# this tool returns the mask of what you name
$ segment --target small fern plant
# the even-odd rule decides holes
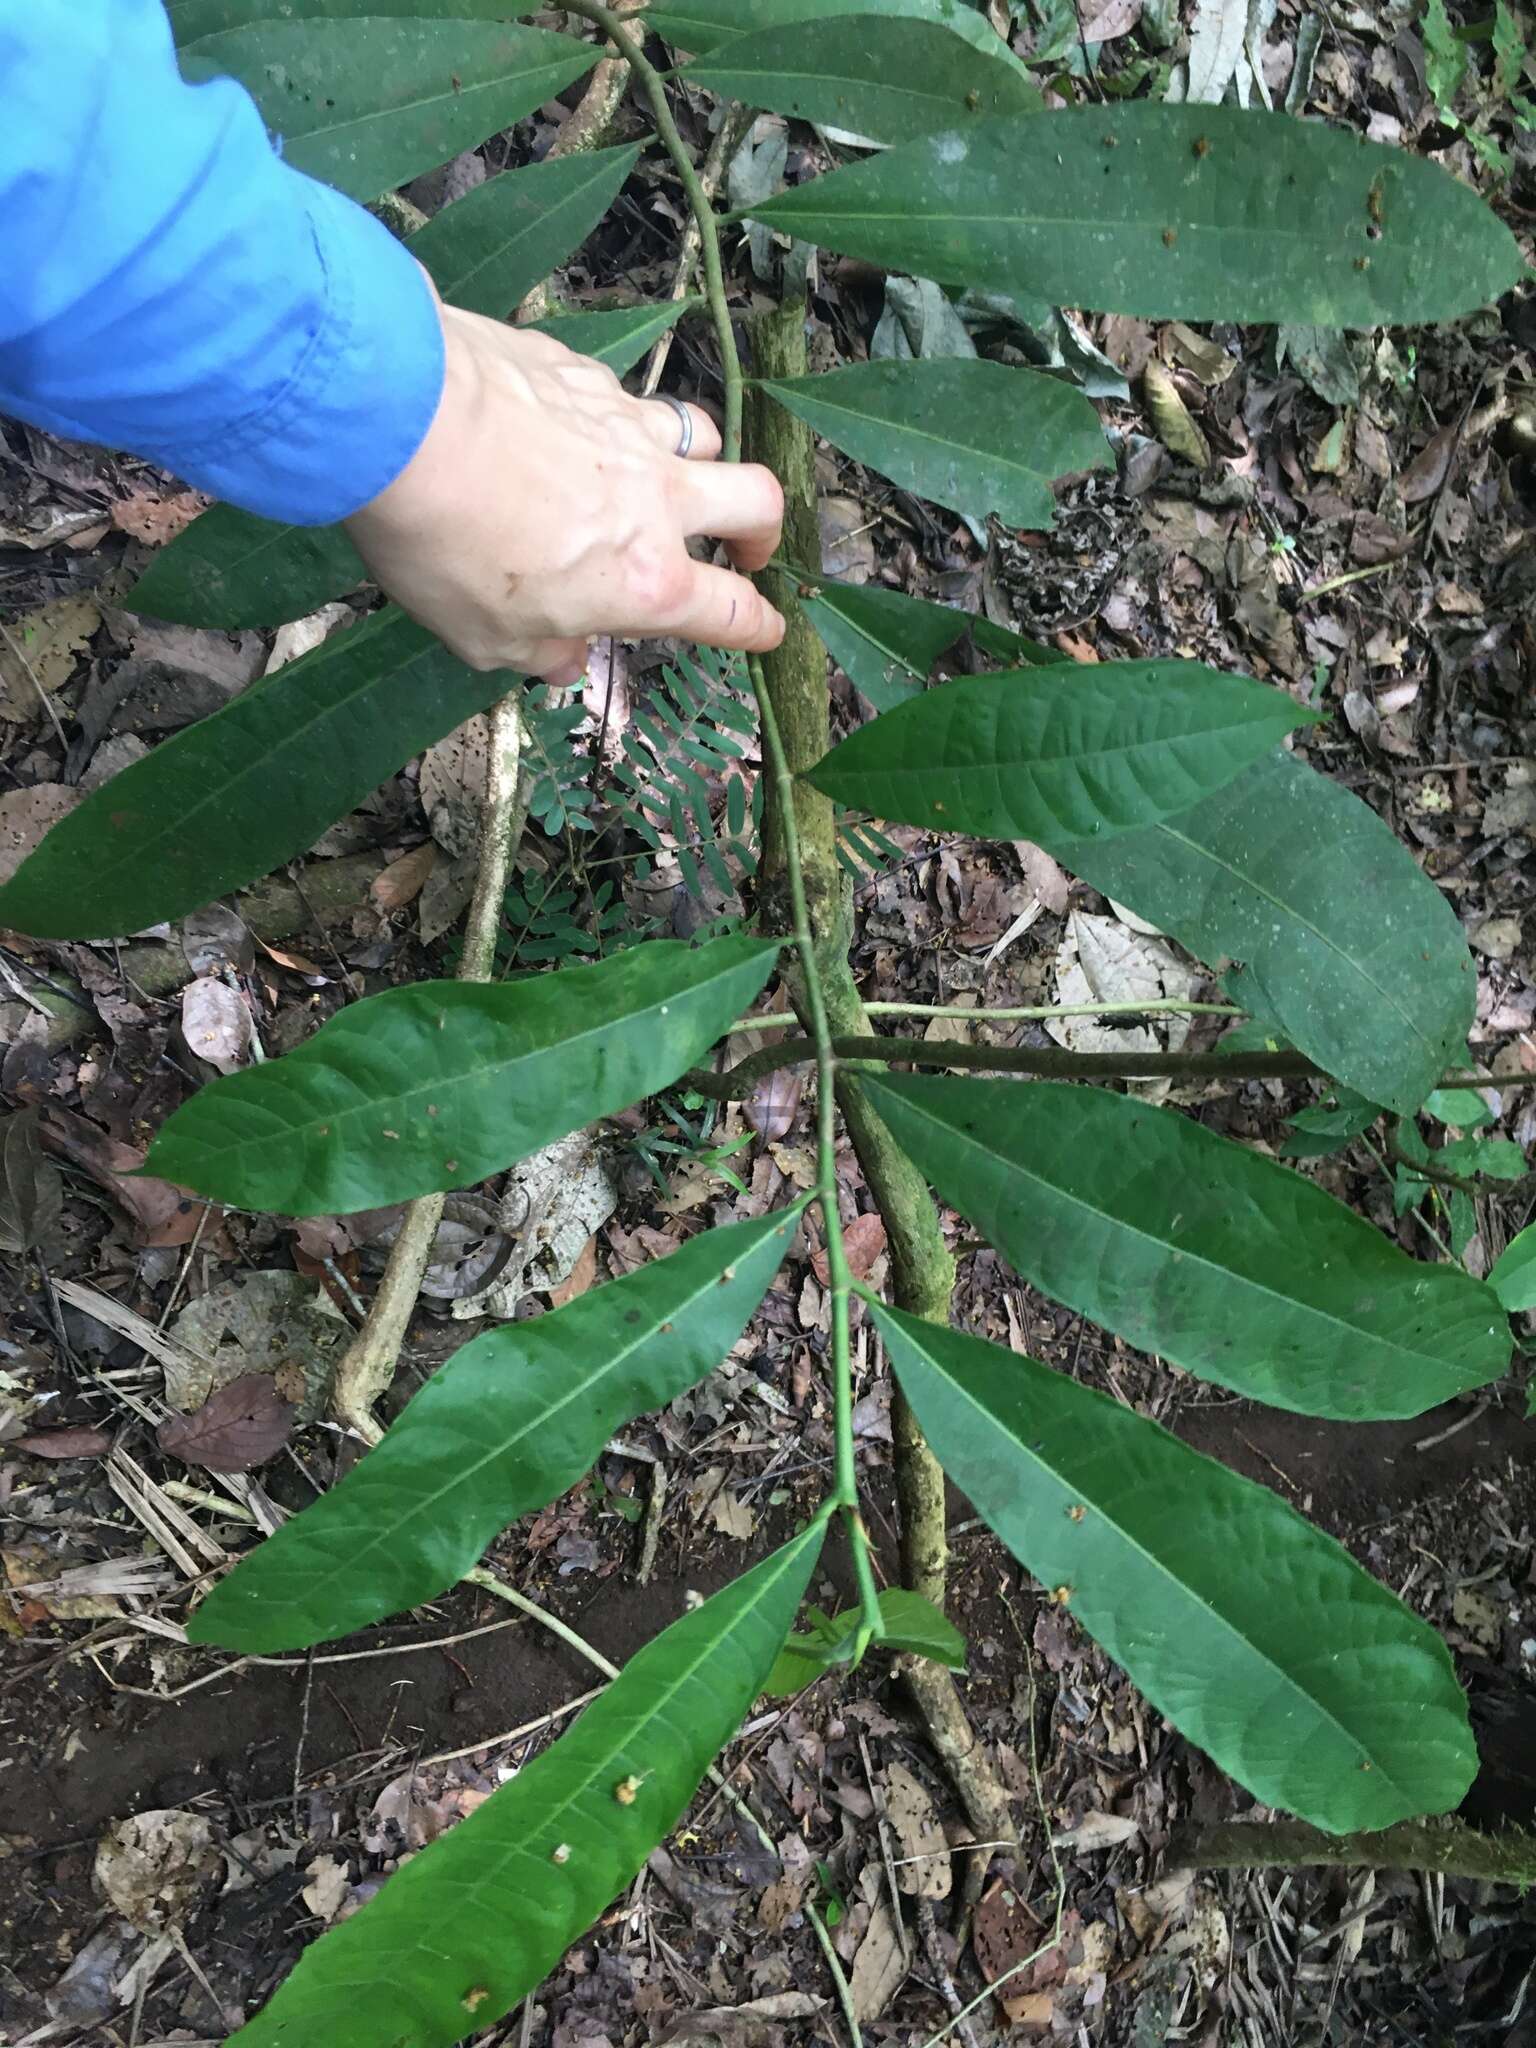
[[[427,981],[348,1004],[298,1049],[194,1093],[158,1133],[149,1170],[233,1206],[296,1215],[355,1210],[474,1184],[562,1134],[667,1089],[700,1063],[778,974],[790,976],[818,1069],[817,1223],[828,1257],[836,1453],[833,1486],[803,1529],[645,1646],[566,1734],[307,1953],[240,2042],[437,2048],[509,2011],[633,1877],[779,1664],[831,1519],[845,1523],[860,1591],[855,1613],[795,1641],[848,1663],[878,1639],[954,1660],[943,1622],[878,1598],[855,1474],[849,1356],[850,1279],[833,1170],[838,1100],[863,1144],[880,1130],[1033,1287],[1145,1350],[1242,1396],[1340,1421],[1412,1415],[1506,1371],[1510,1330],[1497,1292],[1452,1265],[1419,1263],[1292,1168],[1113,1089],[1009,1078],[892,1071],[915,1059],[962,1065],[964,1049],[858,1035],[829,1003],[829,885],[802,826],[814,802],[933,831],[1032,841],[1209,962],[1279,1050],[1276,1071],[1318,1073],[1410,1118],[1464,1051],[1475,977],[1453,912],[1378,818],[1282,744],[1314,716],[1284,691],[1177,659],[1063,665],[996,627],[974,635],[1003,669],[926,686],[968,619],[896,593],[836,585],[803,562],[773,593],[826,642],[877,714],[819,758],[779,725],[780,671],[749,665],[757,728],[716,669],[684,659],[627,748],[622,800],[641,839],[666,829],[702,879],[750,864],[742,764],[759,744],[781,842],[785,930],[641,943],[603,959],[487,986]],[[1514,239],[1469,189],[1409,155],[1278,114],[1120,102],[1051,110],[981,13],[941,0],[660,0],[643,17],[699,91],[886,145],[752,204],[754,227],[928,280],[1150,318],[1359,326],[1456,318],[1510,288],[1523,269]],[[1262,1801],[1336,1831],[1454,1807],[1476,1768],[1464,1701],[1443,1643],[1340,1548],[1277,1499],[1068,1376],[859,1289],[902,1391],[942,1462],[1005,1544],[1127,1671],[1156,1710]],[[190,1639],[249,1652],[301,1649],[437,1597],[508,1523],[580,1482],[613,1432],[709,1373],[747,1327],[796,1237],[795,1207],[718,1229],[538,1320],[489,1329],[452,1356],[347,1478],[254,1550],[193,1612]],[[104,938],[178,916],[296,856],[401,764],[521,683],[468,671],[387,606],[156,749],[63,819],[0,892],[0,923],[45,937]],[[701,230],[733,454],[744,388],[711,213],[641,33],[595,0],[566,1],[600,36],[307,0],[171,0],[188,74],[235,73],[285,130],[289,159],[367,200],[503,128],[591,69],[607,36],[630,62]],[[966,515],[1048,525],[1054,477],[1109,461],[1094,407],[1068,384],[1023,368],[959,359],[853,363],[814,375],[758,373],[754,403],[789,415],[905,489]],[[634,146],[494,176],[411,239],[444,295],[501,317],[601,218],[637,159]],[[356,585],[360,569],[343,535],[280,530],[220,506],[160,554],[132,601],[159,616],[224,626],[272,625]],[[676,312],[646,307],[588,318],[579,345],[622,367]],[[298,116],[276,82],[300,73],[329,81]],[[552,782],[545,816],[582,814]]]

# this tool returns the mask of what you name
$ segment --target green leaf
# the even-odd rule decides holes
[[[936,661],[955,644],[973,622],[970,614],[875,585],[855,586],[820,578],[801,583],[800,604],[822,641],[859,690],[878,711],[886,711],[922,691]]]
[[[714,1755],[732,1737],[764,1681],[803,1592],[823,1540],[819,1522],[671,1626],[639,1652],[574,1727],[473,1813],[399,1868],[372,1902],[310,1947],[266,2008],[230,2039],[242,2048],[290,2048],[323,2040],[331,2048],[439,2048],[494,2022],[534,1989],[640,1869],[651,1849],[673,1829]]]
[[[567,156],[496,175],[444,209],[407,239],[407,247],[429,272],[444,300],[498,320],[507,316],[554,267],[580,245],[602,219],[634,167],[644,145],[635,144]]]
[[[820,22],[855,14],[932,22],[963,38],[984,56],[1006,63],[1027,77],[1027,70],[988,21],[964,0],[858,0],[855,6],[848,0],[665,0],[647,11],[646,26],[679,48],[702,55],[723,51],[732,40],[786,24]]]
[[[1071,386],[1045,375],[984,360],[939,360],[865,363],[802,378],[761,380],[759,386],[836,447],[920,496],[977,519],[994,511],[1013,528],[1049,528],[1054,520],[1053,478],[1108,465],[1111,458],[1093,405]]]
[[[853,1607],[833,1617],[812,1606],[805,1611],[812,1632],[790,1634],[765,1682],[764,1691],[775,1696],[796,1693],[852,1654],[859,1628],[862,1610]],[[920,1655],[954,1670],[966,1668],[966,1639],[933,1604],[917,1593],[893,1587],[879,1594],[878,1603],[883,1625],[880,1647],[890,1652]]]
[[[263,519],[226,504],[215,504],[159,552],[125,599],[130,610],[157,618],[227,630],[274,625],[302,617],[367,580],[368,572],[343,527],[304,528]]]
[[[369,199],[439,165],[533,111],[594,66],[601,47],[535,28],[476,21],[365,17],[261,22],[208,35],[182,53],[182,72],[190,84],[232,75],[251,93],[270,128],[282,136],[285,161],[359,199]]]
[[[1226,784],[1294,727],[1316,719],[1284,692],[1187,662],[1145,661],[1007,671],[943,683],[856,730],[806,773],[805,779],[839,803],[867,809],[883,819],[994,838],[1044,840],[1047,834],[1111,836],[1176,814]]]
[[[362,17],[507,18],[536,11],[532,4],[520,5],[511,0],[166,0],[174,37],[180,49],[220,31],[246,27],[265,20],[302,21],[330,18],[354,21]]]
[[[1258,1798],[1335,1832],[1382,1828],[1407,1816],[1448,1810],[1458,1804],[1477,1768],[1463,1699],[1444,1643],[1342,1550],[1269,1492],[1195,1452],[1121,1404],[1026,1357],[872,1304],[897,1377],[944,1468],[1014,1554],[1126,1671],[1156,1709]]]
[[[192,1098],[165,1123],[149,1154],[148,1171],[241,1207],[297,1215],[352,1211],[473,1184],[572,1130],[619,1111],[677,1079],[747,1009],[772,972],[778,942],[727,936],[695,949],[679,941],[648,942],[590,966],[574,966],[513,984],[421,983],[388,991],[347,1007],[287,1056],[219,1079]]]
[[[44,938],[116,937],[182,914],[265,874],[310,847],[330,823],[344,815],[406,761],[503,696],[515,679],[506,672],[476,673],[454,658],[424,629],[392,607],[346,629],[240,694],[219,712],[177,733],[94,792],[55,827],[0,891],[0,923]]]
[[[1496,1295],[1506,1313],[1513,1314],[1536,1309],[1536,1224],[1531,1224],[1520,1232],[1509,1244],[1490,1270],[1487,1283]]]
[[[1476,980],[1458,918],[1387,825],[1348,791],[1278,749],[1180,816],[1107,840],[1041,835],[1048,851],[1085,881],[1128,907],[1214,966],[1222,956],[1243,964],[1224,978],[1229,997],[1358,1093],[1406,1115],[1416,1110],[1447,1064],[1462,1059],[1473,1012]]]
[[[1011,64],[1000,61],[1004,42],[994,34],[994,51],[985,57],[948,27],[920,19],[893,19],[858,13],[788,23],[729,39],[687,69],[684,80],[742,104],[852,132],[880,143],[900,142],[985,115],[1039,111],[1040,94]]]
[[[621,376],[698,301],[687,299],[658,305],[643,305],[611,311],[562,314],[528,324],[536,330],[553,336],[577,352],[604,363]]]
[[[474,1565],[499,1529],[565,1493],[591,1468],[610,1436],[638,1415],[662,1407],[719,1365],[755,1313],[787,1249],[798,1214],[782,1210],[752,1221],[703,1232],[673,1254],[589,1292],[552,1314],[490,1329],[457,1351],[422,1388],[385,1436],[338,1484],[266,1540],[208,1595],[190,1620],[190,1639],[256,1653],[301,1647],[346,1633],[438,1596]]]
[[[1426,80],[1438,111],[1451,119],[1453,125],[1460,126],[1451,113],[1451,107],[1469,66],[1470,54],[1466,44],[1457,34],[1449,18],[1443,0],[1426,0],[1423,27]]]
[[[1282,115],[1233,108],[1136,103],[1006,117],[919,139],[753,206],[754,220],[875,264],[960,286],[1024,292],[1057,303],[1160,319],[1304,322],[1341,328],[1451,319],[1499,296],[1524,273],[1515,239],[1469,188],[1413,154]]]
[[[1509,1357],[1508,1332],[1490,1290],[1454,1265],[1421,1265],[1317,1184],[1170,1111],[1133,1098],[1062,1083],[1024,1083],[927,1076],[886,1076],[862,1082],[871,1103],[941,1194],[990,1239],[1029,1283],[1145,1350],[1254,1399],[1303,1414],[1358,1421],[1409,1417],[1503,1376]]]
[[[1494,1114],[1481,1094],[1470,1088],[1444,1088],[1433,1090],[1425,1099],[1422,1110],[1425,1114],[1446,1125],[1467,1131],[1474,1131],[1494,1121]]]

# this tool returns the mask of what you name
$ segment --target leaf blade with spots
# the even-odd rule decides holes
[[[1383,1828],[1404,1817],[1454,1808],[1477,1769],[1464,1701],[1445,1644],[1343,1550],[1268,1491],[1207,1459],[1123,1405],[1027,1357],[871,1303],[898,1380],[942,1464],[1011,1551],[1127,1672],[1155,1708],[1257,1797],[1332,1832]]]
[[[1338,328],[1451,319],[1505,293],[1524,269],[1514,237],[1468,187],[1413,155],[1276,114],[1142,103],[1113,107],[1091,106],[980,122],[917,140],[753,206],[753,219],[848,255],[953,285],[1024,293],[1056,303],[1158,319],[1309,322]]]
[[[797,1608],[823,1538],[819,1522],[672,1625],[640,1651],[575,1726],[455,1828],[405,1864],[371,1903],[312,1945],[265,2009],[231,2038],[241,2048],[285,2048],[322,2038],[334,2048],[441,2048],[498,2018],[537,1986],[675,1825],[713,1757],[735,1732],[765,1678]]]

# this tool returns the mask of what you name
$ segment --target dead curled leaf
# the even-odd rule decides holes
[[[156,1933],[181,1925],[214,1882],[221,1868],[210,1822],[201,1815],[175,1808],[143,1812],[114,1823],[100,1840],[95,1861],[95,1879],[114,1909],[142,1931]]]
[[[189,1243],[202,1229],[204,1236],[219,1223],[223,1210],[188,1191],[161,1179],[136,1174],[146,1155],[143,1150],[117,1141],[84,1118],[50,1104],[38,1129],[47,1148],[81,1168],[106,1189],[139,1225],[141,1243],[153,1247],[170,1247]]]
[[[181,1012],[183,1033],[189,1049],[225,1075],[236,1071],[243,1063],[252,1041],[252,1020],[250,1010],[242,995],[223,981],[209,976],[193,980],[183,991]]]
[[[856,1281],[866,1280],[875,1263],[886,1248],[887,1236],[883,1221],[876,1212],[867,1212],[854,1217],[843,1229],[844,1247],[851,1273]],[[812,1254],[811,1265],[818,1282],[824,1287],[829,1284],[828,1256],[824,1247]]]
[[[374,907],[386,915],[404,908],[420,894],[434,868],[439,853],[436,843],[429,839],[387,866],[370,884],[369,895]]]
[[[756,1085],[744,1108],[745,1121],[766,1141],[775,1141],[786,1137],[795,1122],[809,1067],[780,1068],[763,1077]]]
[[[292,1430],[295,1406],[282,1398],[273,1376],[255,1372],[228,1382],[191,1414],[171,1416],[157,1431],[160,1447],[170,1455],[215,1472],[245,1472],[266,1462],[282,1449]]]

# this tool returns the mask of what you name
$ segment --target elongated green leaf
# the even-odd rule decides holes
[[[493,22],[369,17],[348,19],[267,20],[205,36],[182,54],[182,73],[193,84],[221,75],[232,75],[249,90],[271,129],[282,136],[286,161],[360,199],[368,199],[434,167],[531,112],[594,66],[600,47],[543,30]]]
[[[686,81],[747,105],[842,129],[881,143],[900,142],[982,116],[1039,111],[1040,94],[1012,65],[1001,60],[1003,41],[994,36],[995,54],[984,55],[948,27],[926,20],[850,14],[784,24],[727,40],[686,70]]]
[[[608,1438],[637,1415],[663,1406],[718,1366],[750,1321],[785,1253],[798,1216],[781,1212],[701,1234],[675,1253],[597,1289],[546,1316],[489,1330],[456,1352],[427,1383],[380,1443],[332,1489],[253,1551],[201,1604],[190,1621],[191,1639],[256,1652],[301,1647],[348,1632],[433,1598],[470,1569],[500,1528],[563,1494],[592,1467]]]
[[[1474,1776],[1476,1757],[1451,1660],[1441,1640],[1326,1537],[1272,1494],[1185,1447],[1156,1424],[1035,1361],[877,1305],[872,1311],[901,1385],[945,1468],[1008,1547],[1125,1669],[1156,1709],[1258,1798],[1335,1832],[1382,1828],[1404,1817],[1454,1808]]]
[[[1061,475],[1106,466],[1110,459],[1097,414],[1089,401],[1067,384],[1046,375],[982,360],[941,359],[859,364],[804,378],[762,380],[762,388],[836,447],[922,497],[976,518],[995,511],[1014,528],[1049,528],[1055,515],[1051,481]]]
[[[1488,1283],[1507,1315],[1536,1309],[1536,1224],[1531,1224],[1520,1232],[1509,1244],[1489,1272]]]
[[[800,604],[825,645],[859,690],[878,711],[885,711],[922,691],[935,663],[973,623],[969,614],[874,585],[856,586],[820,579],[800,585]]]
[[[1147,661],[1027,669],[949,681],[856,730],[805,775],[807,780],[842,804],[860,806],[885,819],[990,837],[1043,839],[1048,832],[1110,836],[1172,815],[1230,781],[1293,727],[1316,719],[1284,692],[1187,662]]]
[[[822,1526],[814,1525],[648,1643],[572,1729],[469,1817],[400,1868],[367,1907],[313,1944],[267,2007],[231,2039],[245,2048],[440,2048],[495,2021],[535,1988],[675,1825],[714,1755],[731,1738],[762,1686],[804,1590],[822,1542]]]
[[[128,608],[151,617],[230,630],[279,624],[308,614],[331,599],[345,594],[367,579],[367,570],[343,527],[304,528],[263,519],[226,504],[216,504],[197,517],[185,531],[160,550],[127,597]]]
[[[397,988],[348,1007],[285,1057],[220,1079],[200,1091],[167,1121],[151,1149],[147,1170],[239,1206],[296,1215],[351,1211],[472,1184],[570,1131],[616,1112],[668,1084],[699,1058],[762,989],[773,967],[778,942],[730,936],[699,947],[657,940],[600,961],[501,986],[430,982]]]
[[[834,1616],[816,1607],[808,1607],[805,1616],[811,1631],[791,1634],[774,1664],[763,1689],[769,1694],[780,1695],[797,1692],[854,1653],[862,1612],[856,1607]],[[952,1669],[965,1669],[966,1641],[939,1609],[920,1594],[893,1587],[879,1594],[878,1605],[883,1626],[880,1648],[892,1653],[909,1653],[929,1658]]]
[[[332,18],[353,21],[363,17],[398,17],[466,19],[505,19],[536,12],[534,4],[515,4],[515,0],[166,0],[176,44],[183,49],[204,37],[268,20],[303,21]]]
[[[1224,956],[1243,965],[1226,979],[1231,998],[1358,1093],[1407,1115],[1418,1107],[1445,1067],[1462,1059],[1476,995],[1472,965],[1456,914],[1386,825],[1351,793],[1278,749],[1181,816],[1106,840],[1042,833],[1041,843],[1074,872],[1214,965]]]
[[[1410,1417],[1503,1375],[1509,1359],[1508,1329],[1493,1291],[1456,1266],[1420,1264],[1313,1182],[1170,1111],[1101,1090],[1059,1084],[890,1075],[867,1082],[870,1100],[940,1193],[985,1234],[1031,1284],[1145,1350],[1253,1398],[1294,1412],[1354,1421]]]
[[[602,362],[621,376],[698,301],[689,299],[656,305],[645,305],[609,311],[563,314],[529,324],[537,331],[552,335],[577,352]]]
[[[410,758],[498,699],[516,679],[506,672],[475,673],[446,652],[431,634],[391,607],[353,626],[239,695],[221,711],[179,732],[97,790],[55,827],[0,891],[0,923],[42,937],[107,938],[178,916],[258,877],[311,846],[321,833]]]
[[[1006,117],[932,135],[753,205],[751,218],[847,254],[949,284],[1024,293],[1058,303],[1156,318],[1306,322],[1337,327],[1450,319],[1506,292],[1524,268],[1514,238],[1468,187],[1405,150],[1383,147],[1288,116],[1216,107],[1136,103]]]
[[[445,301],[497,319],[504,318],[562,259],[578,248],[606,213],[639,158],[641,143],[563,157],[497,175],[445,208],[408,239],[407,246],[430,273]]]
[[[846,16],[855,11],[849,0],[666,0],[647,11],[646,26],[682,49],[701,55],[722,51],[732,40],[790,23],[810,23]],[[937,23],[965,40],[986,57],[1003,62],[1027,76],[1026,68],[983,15],[962,0],[858,0],[857,14]]]

